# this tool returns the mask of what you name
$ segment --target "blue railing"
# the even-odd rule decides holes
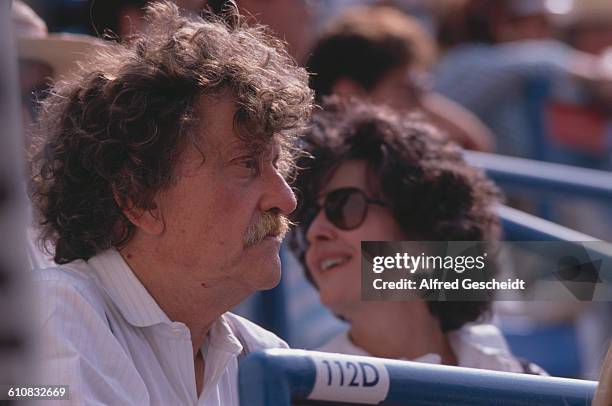
[[[326,402],[325,404],[351,404],[360,403],[386,405],[466,405],[475,406],[496,404],[532,406],[539,405],[590,405],[596,388],[596,382],[501,372],[364,357],[294,350],[268,350],[250,355],[241,362],[239,374],[239,391],[242,406],[288,406],[292,404],[308,404],[314,402]]]
[[[612,202],[612,173],[608,172],[565,165],[477,152],[464,151],[465,160],[473,166],[483,169],[489,177],[501,186],[511,188],[535,192],[539,194],[566,195],[595,199],[604,202]]]
[[[497,213],[501,220],[504,235],[503,239],[510,241],[566,241],[570,242],[574,241],[578,242],[591,241],[599,241],[599,239],[538,217],[507,206],[500,205],[497,209]],[[605,246],[605,243],[600,244]]]
[[[557,241],[574,242],[587,252],[594,258],[606,259],[606,263],[612,263],[612,244],[600,240],[591,236],[523,212],[506,206],[501,205],[496,209],[501,220],[504,235],[502,240],[513,241]],[[602,270],[607,273],[607,268],[603,266]],[[528,249],[530,244],[527,244],[522,246]],[[579,244],[582,242],[593,242],[588,244]]]

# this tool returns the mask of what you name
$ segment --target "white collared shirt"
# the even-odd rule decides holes
[[[491,324],[468,324],[457,330],[447,334],[449,343],[457,358],[458,366],[462,367],[521,373],[525,371],[520,361],[513,356],[503,336],[498,328]],[[321,347],[317,351],[366,356],[372,356],[351,341],[347,330]],[[439,354],[430,353],[411,361],[441,364],[441,358]]]
[[[44,384],[69,385],[70,401],[53,402],[45,401],[45,405],[55,404],[70,405],[162,405],[239,406],[237,385],[238,355],[267,348],[287,348],[286,344],[273,334],[240,317],[227,312],[213,324],[202,352],[205,356],[205,371],[202,394],[197,398],[192,343],[189,329],[183,323],[171,321],[132,272],[118,252],[112,248],[86,261],[76,261],[54,268],[35,271],[36,286],[40,289],[42,346],[41,372]]]

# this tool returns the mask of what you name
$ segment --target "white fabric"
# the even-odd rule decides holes
[[[23,186],[25,208],[26,224],[28,225],[26,228],[26,239],[25,246],[26,246],[30,269],[40,269],[52,267],[56,265],[53,260],[53,257],[41,247],[38,241],[39,231],[35,225],[34,218],[33,208],[30,201],[26,195],[26,185]]]
[[[26,228],[26,246],[30,269],[41,269],[55,266],[53,259],[50,255],[42,250],[39,246],[37,239],[38,239],[37,230],[32,226]]]
[[[288,347],[281,339],[248,321],[230,313],[225,313],[213,324],[202,352],[205,356],[205,376],[201,396],[197,398],[192,344],[189,330],[183,323],[170,321],[166,315],[132,272],[117,251],[109,250],[92,258],[88,262],[77,261],[55,268],[34,271],[35,281],[40,290],[43,355],[40,364],[45,384],[70,385],[70,401],[44,401],[44,405],[173,405],[226,406],[239,405],[237,385],[238,357],[242,353],[268,348]]]
[[[489,324],[471,324],[448,334],[449,343],[457,358],[458,366],[462,367],[521,373],[524,372],[522,365],[511,353],[503,336],[496,326]],[[372,356],[361,348],[356,346],[350,339],[347,331],[337,336],[317,351],[367,356]],[[440,354],[427,354],[411,361],[440,364],[441,360]]]

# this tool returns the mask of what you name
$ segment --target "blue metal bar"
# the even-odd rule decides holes
[[[593,258],[600,258],[608,260],[612,262],[612,244],[605,242],[586,234],[581,233],[554,223],[506,206],[501,205],[497,207],[497,211],[502,223],[504,235],[504,240],[511,241],[557,241],[576,242],[580,249],[584,249]],[[522,245],[523,248],[529,249],[531,244]],[[588,244],[579,244],[582,242],[597,242]],[[608,272],[605,266],[601,271]]]
[[[599,241],[599,239],[565,227],[532,215],[506,206],[501,205],[497,207],[497,212],[502,222],[504,234],[504,239],[510,241],[574,241],[578,242],[591,241]]]
[[[487,175],[502,186],[518,187],[541,193],[563,194],[598,199],[612,203],[612,174],[607,172],[564,165],[478,152],[464,151],[464,156],[467,162],[473,166],[486,170]]]
[[[314,400],[309,398],[317,385],[329,385],[328,396],[316,400],[332,404],[355,403],[355,398],[350,395],[357,393],[362,396],[383,391],[379,405],[466,405],[477,406],[494,404],[531,406],[540,405],[587,405],[591,403],[597,382],[589,381],[547,377],[418,363],[365,357],[318,353],[299,350],[269,350],[249,355],[240,365],[239,378],[239,389],[241,405],[258,406],[288,406],[293,402],[305,404]],[[376,381],[370,379],[371,385],[350,385],[350,374],[346,374],[344,380],[328,380],[323,369],[317,368],[317,362],[330,366],[351,363],[355,365],[376,364],[385,371],[376,375]]]
[[[304,351],[296,350],[268,350],[249,354],[246,359],[241,361],[239,371],[239,393],[241,406],[289,406],[292,399],[306,399],[314,387],[316,372],[315,363],[307,357],[303,356]]]

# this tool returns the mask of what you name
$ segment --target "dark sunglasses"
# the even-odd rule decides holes
[[[370,198],[362,191],[356,188],[348,187],[350,188],[340,188],[328,193],[324,197],[323,204],[314,208],[304,225],[304,230],[308,230],[321,208],[323,209],[328,220],[338,228],[346,231],[358,228],[366,218],[368,207],[371,204],[388,207],[388,204],[380,200]]]

